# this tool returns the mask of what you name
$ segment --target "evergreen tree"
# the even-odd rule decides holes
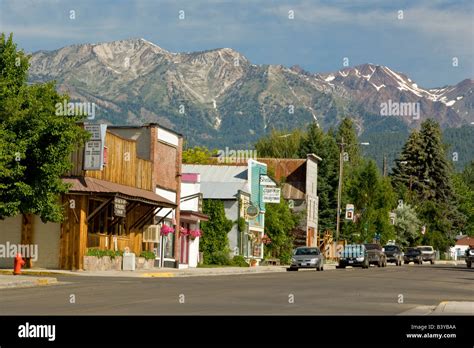
[[[338,178],[338,165],[339,151],[334,137],[324,133],[316,124],[311,124],[301,143],[299,153],[301,158],[305,158],[310,153],[314,153],[323,159],[318,165],[318,181],[319,211],[319,232],[323,232],[327,230],[335,231],[336,227],[337,192]]]
[[[301,141],[303,137],[303,131],[296,129],[290,132],[284,131],[278,131],[273,129],[270,134],[265,137],[260,138],[255,145],[258,157],[283,158],[298,158]]]

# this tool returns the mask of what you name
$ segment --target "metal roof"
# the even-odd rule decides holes
[[[89,177],[69,177],[62,179],[64,183],[71,184],[69,192],[74,193],[95,193],[122,196],[127,199],[141,201],[150,204],[156,204],[160,206],[173,208],[177,206],[175,203],[151,191],[146,190],[98,179]]]
[[[201,190],[204,199],[236,199],[236,196],[239,190],[249,193],[247,166],[209,165],[204,165],[184,164],[182,167],[182,173],[199,173],[201,181]]]

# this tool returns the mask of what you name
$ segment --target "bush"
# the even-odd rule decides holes
[[[90,248],[88,249],[87,249],[85,257],[86,256],[94,256],[100,258],[105,257],[103,256],[108,256],[113,259],[118,256],[122,256],[124,252],[120,251],[108,250],[104,250],[96,248]]]
[[[240,255],[236,255],[238,256],[234,256],[231,262],[232,264],[232,265],[240,267],[249,267],[249,265],[246,261],[244,257]]]
[[[140,255],[140,257],[144,257],[147,260],[152,260],[153,258],[153,261],[156,257],[155,253],[150,251],[142,251]]]
[[[229,256],[229,252],[226,250],[222,251],[217,251],[210,254],[208,260],[204,259],[206,264],[225,265],[231,265],[232,263]]]

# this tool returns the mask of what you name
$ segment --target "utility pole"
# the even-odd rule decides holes
[[[338,186],[337,207],[337,211],[336,232],[336,242],[339,242],[340,227],[340,223],[341,201],[342,189],[343,167],[343,161],[344,143],[344,139],[342,136],[340,145],[339,162],[339,179]]]

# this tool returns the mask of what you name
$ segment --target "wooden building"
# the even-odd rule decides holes
[[[112,130],[106,130],[104,142],[103,165],[100,170],[84,170],[84,148],[77,149],[71,156],[73,168],[62,180],[70,185],[69,192],[60,198],[64,208],[64,221],[59,224],[51,223],[43,224],[37,216],[27,215],[20,218],[10,218],[0,222],[0,229],[7,231],[0,238],[0,243],[5,241],[21,244],[37,244],[40,257],[34,262],[29,261],[29,265],[43,268],[84,269],[84,257],[88,248],[96,248],[122,251],[126,248],[138,255],[144,250],[153,250],[153,242],[143,242],[143,233],[146,226],[159,223],[155,216],[163,209],[176,209],[179,196],[182,139],[178,136],[179,142],[168,153],[158,152],[158,145],[158,133],[161,128],[157,125],[138,127],[149,141],[141,142],[131,137],[123,136]],[[157,182],[166,182],[167,187],[176,187],[177,199],[170,200],[156,193]],[[179,215],[176,229],[179,230]],[[171,165],[163,165],[171,161]]]

